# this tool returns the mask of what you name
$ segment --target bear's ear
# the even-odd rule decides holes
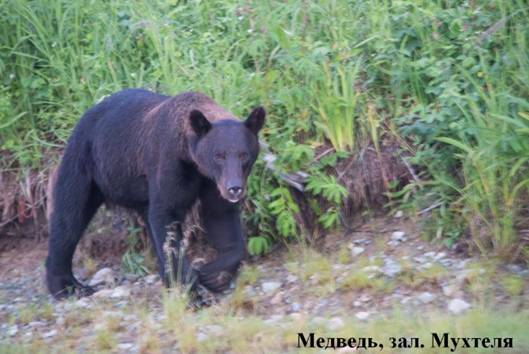
[[[198,137],[200,137],[206,134],[211,128],[211,124],[203,114],[201,111],[197,110],[192,110],[189,117],[191,126],[193,130]]]
[[[256,135],[257,135],[259,131],[260,131],[264,124],[266,113],[264,108],[260,106],[255,108],[254,108],[245,122],[246,127]]]

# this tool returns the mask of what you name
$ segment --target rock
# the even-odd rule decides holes
[[[361,302],[357,300],[353,302],[353,306],[355,307],[359,307],[363,305],[362,302]]]
[[[299,303],[295,302],[291,304],[291,309],[293,312],[297,312],[301,310],[301,305]]]
[[[283,295],[283,293],[281,292],[279,292],[271,299],[270,304],[274,305],[278,305],[282,303]]]
[[[344,321],[339,317],[333,317],[328,321],[327,326],[329,330],[333,331],[337,330],[341,328],[345,325]]]
[[[153,284],[159,280],[159,276],[156,274],[151,274],[144,277],[144,280],[146,284]]]
[[[10,336],[15,336],[18,332],[18,325],[14,324],[16,325],[11,326],[7,332],[7,335]]]
[[[435,299],[435,295],[434,295],[429,292],[424,292],[417,296],[417,298],[421,303],[426,304],[431,302]]]
[[[57,335],[57,330],[53,329],[54,330],[51,330],[43,334],[42,333],[42,338],[45,339],[53,337]]]
[[[313,325],[320,325],[325,323],[326,322],[325,318],[318,316],[311,318],[310,323]]]
[[[245,296],[250,297],[252,297],[256,295],[254,288],[250,285],[246,285],[244,288],[244,292]]]
[[[287,282],[290,283],[296,282],[298,279],[298,277],[292,274],[289,274],[286,279]]]
[[[437,261],[438,261],[445,257],[446,255],[446,253],[444,252],[440,252],[438,253],[434,256],[434,260]]]
[[[283,320],[284,316],[283,315],[275,314],[277,315],[273,315],[269,318],[263,321],[265,323],[269,325],[274,325],[281,324]]]
[[[196,337],[198,342],[202,342],[208,340],[209,336],[206,334],[202,332],[198,332]]]
[[[401,272],[401,266],[391,258],[386,258],[384,262],[384,266],[382,267],[382,271],[385,275],[389,277],[393,277],[396,275]]]
[[[432,251],[426,253],[425,252],[424,257],[430,258],[433,258],[435,256],[436,252]]]
[[[115,284],[115,279],[113,270],[111,268],[105,267],[107,268],[103,268],[96,272],[92,278],[89,283],[89,286],[96,286],[104,283],[111,286]]]
[[[56,321],[56,325],[61,326],[63,326],[65,323],[65,318],[63,316],[59,316]]]
[[[32,328],[40,328],[45,326],[46,324],[45,322],[39,321],[32,321],[27,324]]]
[[[292,313],[288,316],[291,318],[295,321],[298,321],[302,319],[304,317],[301,314],[296,312],[297,313]]]
[[[92,297],[97,298],[108,298],[112,295],[114,290],[112,289],[103,289],[99,291],[98,291],[92,295]]]
[[[203,330],[209,334],[213,335],[214,336],[219,336],[223,335],[224,332],[222,327],[218,325],[207,325],[203,327]]]
[[[401,242],[407,241],[406,240],[405,232],[401,231],[396,231],[392,233],[391,238],[392,241]]]
[[[378,272],[382,269],[381,268],[375,265],[371,265],[373,266],[367,266],[361,269],[365,272]]]
[[[366,250],[362,247],[352,247],[351,252],[351,253],[353,256],[357,256],[364,252]]]
[[[118,286],[113,290],[111,295],[109,296],[112,298],[118,298],[129,297],[131,292],[131,289],[125,286]]]
[[[365,320],[370,316],[369,312],[366,312],[362,311],[357,313],[356,312],[355,317],[360,320]]]
[[[453,313],[455,314],[459,314],[465,311],[471,307],[471,305],[462,299],[457,298],[451,300],[448,305],[448,310]]]
[[[459,289],[457,285],[455,284],[450,284],[448,285],[442,286],[442,290],[444,295],[448,297],[450,297],[454,295],[458,292]]]
[[[263,282],[261,285],[261,287],[264,293],[269,294],[274,292],[281,287],[281,283],[280,282],[276,282],[270,281],[268,282]]]
[[[117,345],[117,349],[124,351],[130,352],[134,345],[133,343],[120,343]]]
[[[394,217],[398,219],[398,218],[402,218],[403,216],[403,211],[399,210],[395,213]]]
[[[88,308],[90,305],[90,303],[88,299],[86,298],[81,298],[75,302],[75,306],[79,307],[80,308]]]

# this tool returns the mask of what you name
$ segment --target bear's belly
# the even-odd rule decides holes
[[[148,204],[148,184],[146,176],[135,177],[121,178],[119,182],[107,183],[99,183],[96,181],[107,202],[129,208],[139,209]]]

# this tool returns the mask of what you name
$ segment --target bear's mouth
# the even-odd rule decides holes
[[[240,194],[239,196],[235,197],[229,193],[223,188],[220,188],[220,185],[219,187],[220,193],[223,198],[231,203],[237,203],[241,201],[245,195],[245,191],[243,190]]]

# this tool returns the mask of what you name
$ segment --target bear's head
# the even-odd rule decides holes
[[[259,153],[258,133],[263,126],[266,114],[264,108],[258,107],[253,110],[245,121],[241,121],[233,119],[223,119],[210,122],[199,109],[191,111],[189,117],[190,125],[195,136],[190,141],[189,149],[191,157],[201,174],[215,181],[218,189],[223,198],[233,203],[240,201],[245,194],[246,180]]]

